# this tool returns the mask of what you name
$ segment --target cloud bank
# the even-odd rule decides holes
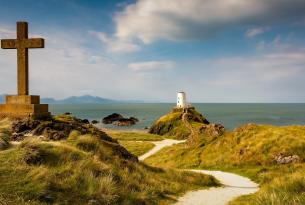
[[[142,41],[145,45],[159,40],[180,41],[197,40],[204,40],[210,38],[227,29],[238,26],[244,26],[259,25],[286,21],[288,17],[292,19],[305,16],[305,1],[303,0],[219,0],[138,0],[136,3],[128,5],[122,12],[117,13],[114,19],[116,26],[116,31],[114,35],[116,39],[136,39]],[[262,30],[253,30],[248,32],[250,36],[256,35],[262,32]]]
[[[134,71],[147,71],[158,70],[171,69],[175,67],[175,63],[171,61],[149,61],[145,62],[137,62],[129,64],[128,67],[129,68]]]

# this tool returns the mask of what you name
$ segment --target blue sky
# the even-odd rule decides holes
[[[305,102],[305,12],[305,0],[299,0],[173,0],[132,0],[128,1],[110,0],[68,0],[43,0],[39,1],[29,0],[0,1],[0,38],[15,38],[16,21],[29,21],[29,37],[43,37],[46,41],[46,49],[30,49],[30,88],[32,94],[39,94],[44,97],[62,98],[73,95],[82,95],[87,94],[116,99],[173,102],[177,91],[183,90],[187,92],[189,101],[194,102]],[[0,93],[14,94],[16,90],[16,51],[0,49]]]

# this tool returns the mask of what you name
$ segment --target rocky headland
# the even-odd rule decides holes
[[[208,138],[214,138],[219,136],[223,134],[225,130],[223,126],[219,124],[215,124],[211,123],[200,113],[193,107],[188,108],[172,108],[171,112],[161,117],[153,123],[149,130],[149,133],[154,134],[166,136],[176,139],[187,139],[190,141],[196,141],[201,135],[205,135],[207,139]]]

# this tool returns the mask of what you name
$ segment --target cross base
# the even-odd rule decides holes
[[[40,96],[28,95],[9,95],[7,96],[6,97],[6,104],[1,104],[0,107],[0,116],[1,118],[6,117],[14,118],[35,117],[46,117],[50,116],[50,112],[48,110],[48,105],[46,104],[40,104]]]

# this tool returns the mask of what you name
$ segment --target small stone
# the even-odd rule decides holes
[[[100,122],[96,120],[92,120],[91,122],[92,124],[96,124]]]

